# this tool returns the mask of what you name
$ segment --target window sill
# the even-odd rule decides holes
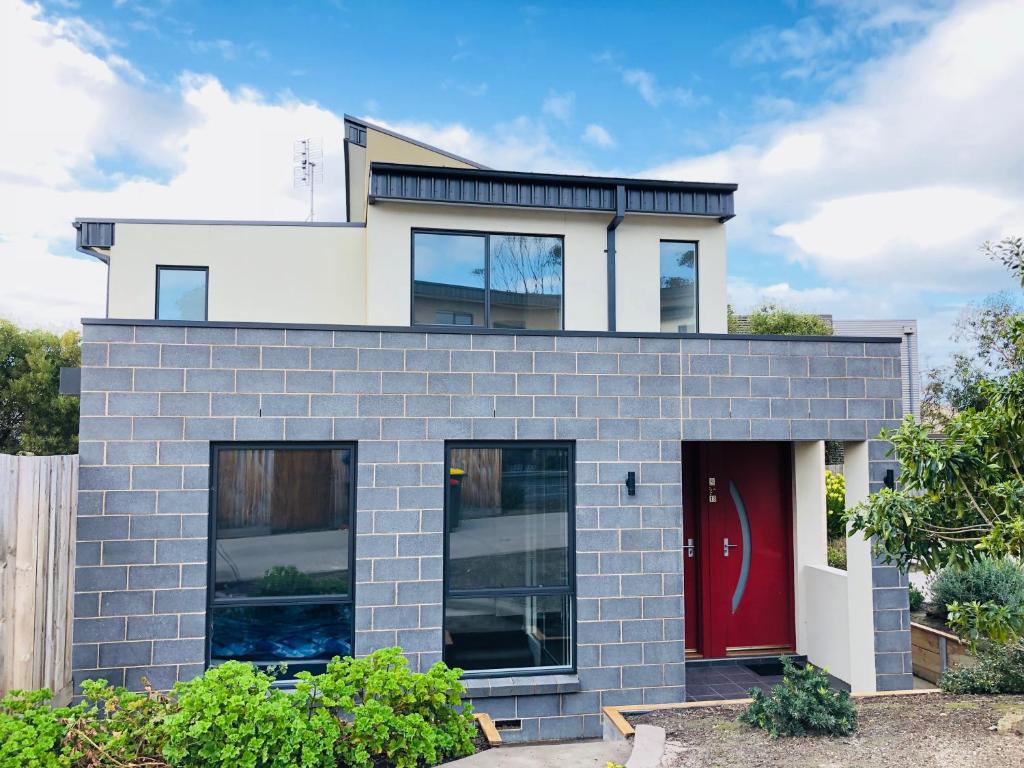
[[[579,692],[581,688],[578,674],[555,674],[553,675],[529,675],[513,677],[469,678],[461,681],[466,690],[466,696],[474,699],[480,698]]]

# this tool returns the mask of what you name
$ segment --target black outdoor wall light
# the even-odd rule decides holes
[[[628,471],[625,482],[628,496],[635,496],[636,492],[636,473],[633,471]]]
[[[895,489],[894,469],[889,469],[885,471],[884,482],[885,487],[891,489]]]

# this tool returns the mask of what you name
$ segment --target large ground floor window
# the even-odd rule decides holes
[[[571,443],[525,442],[507,443],[449,443],[446,447],[445,628],[445,662],[474,674],[518,674],[571,671],[575,666],[574,649],[575,566],[574,561],[574,457]]]
[[[233,659],[268,665],[287,663],[289,672],[320,668],[333,657],[353,654],[353,523],[355,504],[355,448],[351,443],[213,444],[211,479],[211,541],[208,619],[208,653],[211,664]]]

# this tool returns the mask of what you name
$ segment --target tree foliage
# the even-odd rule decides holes
[[[749,333],[768,335],[808,335],[817,336],[833,334],[833,330],[827,321],[815,314],[797,312],[775,303],[767,302],[755,308],[748,318]],[[735,315],[729,317],[735,326]],[[729,332],[735,332],[731,326]]]
[[[1019,295],[1007,292],[990,295],[982,303],[970,305],[964,309],[956,323],[953,340],[966,345],[966,350],[953,354],[950,364],[928,371],[921,406],[923,420],[941,428],[952,415],[971,408],[982,409],[986,404],[981,387],[983,381],[997,379],[1024,369],[1024,348],[1018,342],[1024,329],[1024,312]],[[996,243],[986,242],[981,247],[982,254],[1004,265],[1019,282],[1024,278],[1024,238],[1006,238]]]
[[[61,367],[76,367],[80,365],[80,335],[70,330],[61,335],[41,330],[23,330],[8,321],[0,320],[0,453],[59,454],[77,452],[79,403],[78,398],[59,395],[59,371]]]

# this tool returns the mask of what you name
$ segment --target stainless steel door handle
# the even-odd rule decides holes
[[[695,555],[695,544],[693,538],[688,538],[686,546],[684,548],[686,551],[686,556],[692,559]]]
[[[731,548],[741,546],[738,544],[730,544],[728,538],[723,538],[723,555],[728,558],[729,554],[729,549]]]

